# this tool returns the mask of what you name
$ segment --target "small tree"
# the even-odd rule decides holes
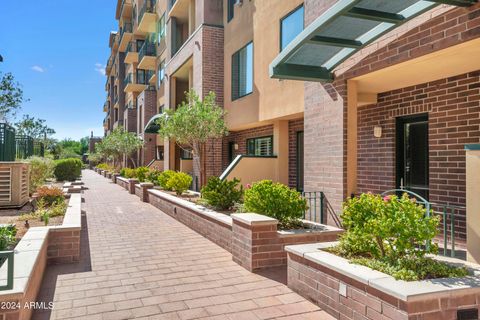
[[[203,166],[205,144],[211,139],[220,138],[227,134],[227,129],[223,118],[225,114],[223,110],[216,103],[216,98],[215,93],[211,92],[201,100],[195,91],[192,89],[186,93],[186,100],[181,103],[176,110],[167,110],[165,116],[157,120],[160,127],[159,134],[164,138],[174,139],[178,145],[182,148],[188,147],[192,151],[195,167],[199,169],[200,181],[205,181]]]
[[[120,153],[131,161],[134,167],[138,166],[133,156],[132,156],[134,152],[143,147],[144,143],[142,139],[134,133],[125,131],[121,128],[119,131],[118,140],[118,149]]]
[[[15,81],[14,77],[11,73],[7,73],[0,78],[0,120],[5,119],[11,116],[15,116],[16,112],[21,108],[21,104],[25,101],[23,97],[23,91],[19,83]]]

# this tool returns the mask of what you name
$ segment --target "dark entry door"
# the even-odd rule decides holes
[[[235,143],[234,141],[230,141],[228,144],[228,160],[230,164],[232,162],[234,158],[235,148]]]
[[[421,115],[419,116],[402,117],[397,119],[397,188],[402,187],[418,194],[428,200],[429,194],[429,177],[428,132],[428,115]]]
[[[297,186],[296,186],[298,191],[303,191],[304,187],[304,133],[303,131],[299,131],[298,133],[297,131],[296,152],[297,163],[296,174],[296,182]]]

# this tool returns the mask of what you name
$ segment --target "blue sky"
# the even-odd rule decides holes
[[[0,0],[0,20],[2,24],[0,31],[0,54],[5,59],[0,65],[1,73],[12,72],[23,87],[24,94],[30,101],[25,103],[19,115],[26,114],[47,120],[48,125],[56,130],[55,139],[69,138],[78,139],[89,134],[92,129],[95,135],[103,135],[102,123],[104,116],[102,108],[106,98],[104,68],[109,55],[108,40],[109,32],[116,29],[115,14],[116,0],[88,0],[84,1],[66,0],[30,0],[16,1]]]

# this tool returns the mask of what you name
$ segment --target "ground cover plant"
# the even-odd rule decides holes
[[[435,278],[454,277],[461,277],[469,274],[466,268],[452,266],[429,257],[428,254],[436,254],[439,248],[431,241],[436,236],[439,218],[431,213],[427,213],[424,207],[406,194],[399,197],[393,195],[384,197],[368,193],[355,198],[348,199],[343,206],[343,212],[341,216],[345,232],[340,238],[339,246],[327,250],[348,259],[353,263],[363,265],[390,275],[397,279],[410,281]]]

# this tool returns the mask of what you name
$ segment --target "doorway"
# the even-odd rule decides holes
[[[397,152],[396,157],[397,172],[396,177],[397,188],[403,188],[416,193],[428,200],[429,196],[429,156],[428,133],[428,114],[397,118],[396,125]]]

